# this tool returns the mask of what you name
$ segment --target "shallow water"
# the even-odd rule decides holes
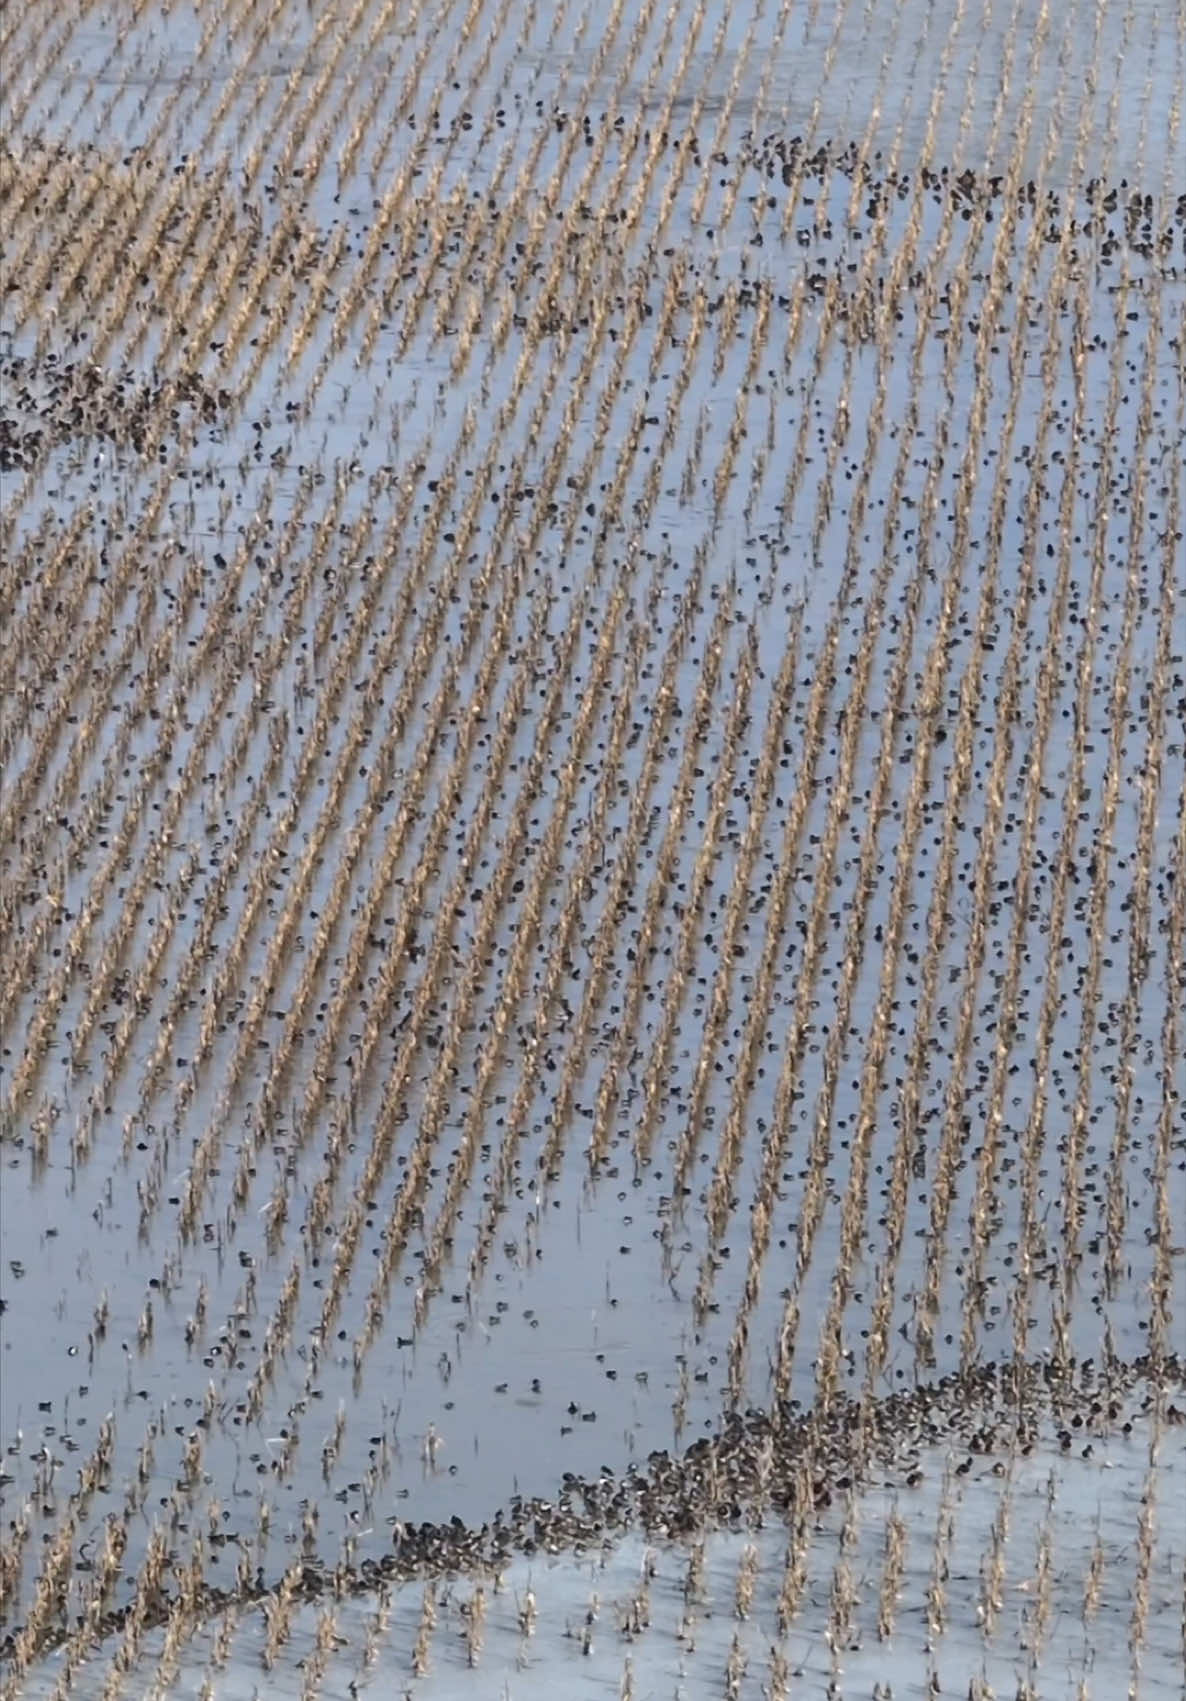
[[[869,1488],[855,1503],[843,1574],[839,1569],[844,1515],[835,1509],[818,1520],[808,1552],[808,1585],[792,1624],[781,1636],[777,1624],[787,1533],[779,1526],[709,1533],[703,1545],[700,1594],[687,1596],[691,1547],[627,1537],[595,1554],[515,1560],[483,1594],[483,1638],[472,1654],[467,1630],[476,1585],[465,1579],[443,1579],[435,1587],[436,1619],[424,1672],[412,1669],[425,1591],[409,1584],[379,1604],[368,1596],[296,1608],[288,1640],[264,1668],[265,1625],[258,1610],[233,1619],[229,1658],[221,1668],[210,1663],[217,1622],[199,1631],[184,1648],[172,1694],[197,1696],[206,1677],[227,1697],[301,1694],[302,1670],[312,1656],[319,1622],[329,1612],[335,1639],[321,1693],[418,1693],[442,1699],[482,1692],[517,1697],[612,1693],[632,1679],[635,1694],[717,1695],[731,1660],[742,1667],[742,1694],[770,1680],[772,1652],[782,1649],[791,1683],[812,1693],[838,1681],[845,1694],[914,1694],[929,1681],[955,1693],[974,1676],[1000,1694],[1038,1674],[1043,1695],[1074,1696],[1085,1679],[1098,1694],[1123,1693],[1134,1674],[1129,1643],[1133,1606],[1129,1584],[1138,1505],[1152,1488],[1157,1532],[1148,1574],[1151,1633],[1140,1672],[1141,1693],[1156,1697],[1176,1694],[1181,1653],[1174,1622],[1183,1554],[1173,1483],[1184,1462],[1181,1441],[1171,1435],[1150,1476],[1147,1437],[1133,1434],[1089,1461],[1041,1446],[1013,1468],[1008,1495],[983,1459],[940,1510],[943,1487],[957,1460],[937,1456],[917,1489]],[[889,1619],[882,1586],[886,1519],[903,1519],[907,1534],[896,1598]],[[841,1647],[828,1644],[831,1593],[838,1575],[851,1579],[850,1629]],[[986,1617],[985,1562],[995,1527],[1007,1529],[996,1608]],[[951,1521],[942,1603],[936,1597],[930,1538],[942,1519]],[[71,1694],[99,1694],[106,1663],[97,1659],[73,1677]],[[29,1696],[50,1695],[56,1665],[52,1659],[26,1686]],[[163,1647],[163,1631],[145,1638],[146,1675]],[[528,1635],[523,1614],[530,1595],[540,1606]],[[739,1578],[749,1572],[752,1593],[738,1602]],[[1039,1608],[1041,1574],[1050,1591]]]
[[[391,1518],[484,1521],[508,1501],[715,1431],[729,1404],[816,1397],[845,1232],[854,1240],[835,1340],[839,1387],[861,1389],[879,1282],[893,1261],[876,1396],[1015,1350],[1133,1358],[1150,1347],[1152,1283],[1165,1285],[1164,1347],[1184,1353],[1186,1166],[1171,1085],[1180,1078],[1182,699],[1183,234],[1180,141],[1186,14],[1162,8],[991,4],[703,9],[594,11],[403,11],[116,6],[111,19],[15,17],[4,193],[18,255],[0,316],[5,428],[51,435],[4,474],[3,917],[0,1425],[6,1541],[30,1509],[10,1631],[105,1416],[115,1424],[110,1478],[70,1537],[76,1556],[142,1469],[118,1600],[130,1595],[154,1518],[217,1523],[247,1544],[278,1575],[313,1503],[323,1557],[384,1552]],[[1081,1635],[1057,1613],[1041,1676],[1110,1694],[1108,1620]],[[97,362],[107,430],[74,428],[60,366]],[[559,1625],[582,1570],[549,1572],[543,1684],[572,1651]],[[688,1687],[720,1680],[730,1636],[684,1656]],[[1144,1682],[1173,1667],[1166,1614],[1151,1615]],[[906,1165],[901,1249],[886,1241],[895,1164]],[[879,1653],[844,1665],[853,1694],[888,1676]],[[771,1226],[756,1285],[746,1270],[763,1193]],[[598,1685],[618,1684],[625,1650],[598,1641]],[[499,1684],[531,1683],[491,1627]],[[176,1487],[191,1434],[203,1434],[200,1481]],[[960,1523],[956,1545],[971,1578],[983,1531]],[[862,1510],[875,1544],[888,1512],[872,1493]],[[669,1636],[651,1684],[680,1677]],[[1059,1463],[1058,1505],[1083,1486]],[[902,946],[883,979],[899,904]],[[904,1150],[910,1084],[919,1132]]]

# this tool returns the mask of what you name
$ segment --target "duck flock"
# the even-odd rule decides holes
[[[2,19],[0,423],[0,1696],[492,1694],[1170,1696],[1186,1668],[1181,1488],[1186,1461],[1186,172],[1186,9],[1153,4],[616,4],[119,2],[21,8]]]

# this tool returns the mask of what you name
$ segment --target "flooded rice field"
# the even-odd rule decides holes
[[[16,9],[2,19],[0,408],[0,1697],[392,1697],[1172,1697],[1186,1672],[1186,167],[1186,5],[1005,0],[565,4],[118,0]]]

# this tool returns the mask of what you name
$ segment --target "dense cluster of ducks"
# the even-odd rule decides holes
[[[0,415],[0,473],[35,466],[47,449],[79,439],[95,439],[143,454],[156,449],[155,435],[164,419],[176,423],[184,412],[212,425],[231,402],[228,391],[211,387],[194,371],[146,380],[127,367],[112,372],[89,360],[60,360],[53,352],[38,360],[15,355],[0,361],[0,393],[6,405]]]
[[[879,1473],[889,1482],[915,1487],[935,1465],[927,1451],[965,1454],[961,1475],[979,1459],[988,1469],[1014,1451],[1029,1455],[1041,1439],[1067,1453],[1074,1444],[1090,1458],[1093,1439],[1126,1434],[1161,1401],[1164,1421],[1186,1422],[1186,1413],[1168,1397],[1186,1389],[1186,1361],[1170,1353],[1155,1363],[1147,1356],[1104,1368],[1089,1359],[1063,1366],[1051,1359],[983,1365],[864,1405],[844,1395],[823,1410],[801,1409],[793,1402],[728,1414],[720,1430],[676,1454],[657,1449],[619,1475],[606,1466],[591,1480],[566,1472],[555,1500],[516,1496],[489,1521],[474,1527],[455,1515],[445,1523],[394,1521],[391,1551],[350,1565],[328,1566],[308,1550],[284,1584],[296,1602],[359,1594],[421,1578],[498,1575],[517,1557],[597,1549],[635,1528],[654,1540],[691,1538],[714,1528],[741,1528],[804,1510],[818,1516],[849,1488]],[[258,1569],[253,1579],[227,1587],[204,1581],[197,1591],[196,1611],[210,1615],[268,1600],[280,1589]],[[140,1605],[146,1629],[165,1623],[176,1604],[164,1589]],[[95,1623],[99,1639],[121,1632],[133,1608],[130,1603],[107,1611]],[[72,1627],[60,1623],[46,1634],[42,1650],[63,1643]],[[12,1654],[16,1631],[0,1642],[0,1657]]]
[[[1141,193],[1125,179],[1113,185],[1092,177],[1082,188],[1078,216],[1072,216],[1071,234],[1100,235],[1102,260],[1109,261],[1122,245],[1146,260],[1167,256],[1181,240],[1174,235],[1186,226],[1186,193],[1178,193],[1172,209],[1158,210],[1152,193]],[[880,152],[868,156],[852,141],[840,149],[824,142],[808,151],[803,138],[773,135],[758,139],[748,136],[743,139],[744,160],[768,180],[779,178],[787,186],[801,176],[822,179],[830,169],[863,186],[869,196],[866,212],[873,218],[885,202],[904,199],[912,187],[909,173],[881,168]],[[969,167],[957,171],[946,166],[934,168],[923,164],[918,172],[923,188],[936,205],[948,199],[964,207],[987,207],[1009,191],[1003,174],[978,173]],[[1047,218],[1051,241],[1060,241],[1063,203],[1058,189],[1042,189],[1031,179],[1016,185],[1017,210]],[[1117,224],[1106,222],[1119,213]]]
[[[80,439],[98,439],[141,454],[153,452],[161,424],[192,411],[205,423],[212,424],[231,406],[231,395],[192,371],[146,380],[127,367],[111,372],[87,359],[67,360],[50,353],[40,360],[13,356],[0,360],[0,473],[34,467],[51,448]],[[1186,227],[1186,192],[1165,208],[1124,180],[1112,185],[1093,178],[1083,187],[1071,234],[1097,239],[1099,258],[1106,264],[1122,251],[1164,264],[1181,245]],[[822,183],[833,173],[860,184],[867,195],[866,213],[874,218],[886,203],[908,197],[912,178],[886,165],[878,151],[867,157],[856,143],[809,145],[802,137],[773,134],[758,138],[746,132],[740,142],[742,164],[770,182],[779,178],[786,186],[803,177]],[[923,166],[919,173],[924,189],[936,203],[949,198],[966,208],[988,206],[1010,191],[1003,175]],[[1016,186],[1017,210],[1047,219],[1051,241],[1060,240],[1062,206],[1058,190],[1038,188],[1032,180]],[[742,275],[737,307],[755,306],[763,294],[754,280]],[[818,267],[807,276],[814,293],[824,290],[829,275]],[[544,334],[557,330],[563,320],[555,315],[543,325]],[[814,233],[824,241],[834,234],[829,220]],[[733,163],[726,152],[712,156],[722,167]],[[723,297],[709,300],[710,313],[720,308]]]

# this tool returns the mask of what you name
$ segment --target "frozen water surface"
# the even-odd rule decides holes
[[[1040,1673],[1042,1694],[1075,1697],[1085,1680],[1105,1694],[1124,1694],[1132,1680],[1133,1558],[1138,1510],[1151,1496],[1158,1528],[1147,1576],[1151,1632],[1140,1675],[1143,1694],[1170,1697],[1181,1690],[1176,1622],[1184,1549],[1169,1482],[1186,1461],[1176,1435],[1150,1472],[1146,1432],[1108,1443],[1092,1461],[1043,1445],[999,1476],[982,1459],[966,1477],[953,1477],[954,1458],[936,1457],[919,1488],[871,1488],[815,1520],[804,1550],[806,1581],[793,1614],[779,1609],[787,1572],[788,1536],[783,1525],[709,1532],[699,1543],[650,1544],[632,1535],[593,1553],[516,1560],[493,1580],[454,1579],[367,1596],[328,1597],[295,1608],[284,1644],[268,1651],[267,1617],[258,1607],[206,1624],[179,1649],[173,1693],[197,1697],[206,1681],[228,1698],[299,1694],[320,1636],[327,1651],[323,1694],[419,1692],[437,1698],[485,1693],[517,1697],[616,1694],[633,1682],[635,1694],[716,1696],[736,1670],[740,1693],[766,1693],[783,1659],[790,1693],[827,1694],[830,1684],[852,1694],[964,1693],[979,1681],[985,1692],[1011,1696]],[[98,1695],[108,1670],[100,1658],[78,1670],[70,1693]],[[902,1562],[886,1592],[885,1528],[902,1530]],[[59,1663],[51,1659],[27,1684],[30,1696],[51,1695]],[[838,1587],[848,1598],[845,1634],[838,1640],[828,1627]],[[146,1675],[164,1651],[164,1630],[145,1637]],[[938,1580],[931,1545],[940,1526],[948,1543]],[[434,1603],[432,1633],[422,1641],[425,1594]],[[991,1582],[991,1554],[1000,1551],[1000,1574]],[[477,1596],[483,1635],[472,1634]],[[148,1681],[128,1693],[150,1694]],[[221,1632],[230,1651],[215,1649]]]

